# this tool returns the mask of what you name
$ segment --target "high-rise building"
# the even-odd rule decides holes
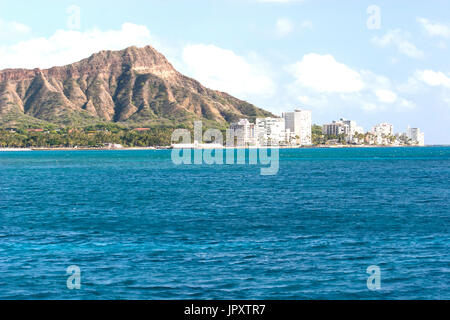
[[[380,123],[382,124],[378,124],[372,128],[372,133],[376,135],[387,136],[393,136],[394,134],[394,128],[392,124],[386,123]]]
[[[300,110],[298,109],[293,112],[289,112],[283,113],[283,117],[285,121],[285,126],[286,132],[290,132],[291,137],[291,141],[295,141],[299,145],[312,145],[312,115],[311,111],[307,110]]]
[[[240,119],[239,121],[235,123],[231,123],[230,128],[232,131],[233,129],[236,136],[237,141],[237,146],[252,146],[256,144],[255,133],[255,124],[250,123],[247,119]]]
[[[258,145],[278,145],[286,142],[286,138],[285,119],[283,118],[257,118],[255,126],[255,133]]]
[[[356,133],[357,125],[356,126],[356,121],[352,120],[349,120],[342,118],[340,120],[343,124],[348,126],[348,134],[352,136]]]
[[[410,128],[408,125],[406,133],[407,138],[411,140],[414,143],[420,146],[424,146],[425,144],[425,140],[424,133],[418,128]]]
[[[355,136],[357,134],[364,134],[364,129],[357,125],[356,121],[342,118],[337,121],[333,121],[332,123],[323,125],[322,130],[323,135],[338,136],[344,135],[347,143],[361,143],[360,139]]]
[[[345,123],[341,120],[337,121],[333,121],[332,123],[323,125],[322,130],[323,134],[337,136],[342,134],[347,135],[351,134],[350,133],[350,128],[349,124]]]

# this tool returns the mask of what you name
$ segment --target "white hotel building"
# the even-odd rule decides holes
[[[386,123],[380,123],[382,124],[378,124],[372,128],[372,133],[377,136],[393,136],[394,134],[394,128],[392,124]]]
[[[244,146],[299,145],[312,145],[311,115],[311,111],[301,110],[296,110],[292,112],[283,113],[283,118],[277,118],[272,117],[264,118],[257,118],[255,124],[250,123],[247,119],[242,119],[235,123],[231,124],[230,129],[234,130],[237,137],[237,146]]]
[[[285,143],[287,139],[286,133],[285,122],[284,118],[256,118],[255,131],[258,145],[265,146],[275,145],[279,145]]]
[[[233,123],[230,125],[230,129],[235,131],[237,142],[237,146],[252,146],[256,145],[256,143],[255,124],[251,123],[246,119],[240,119],[237,123]]]
[[[410,128],[408,125],[406,133],[407,138],[419,146],[424,146],[425,144],[425,140],[424,133],[418,128]]]
[[[358,126],[357,125],[356,121],[352,120],[349,120],[342,118],[341,119],[337,121],[333,121],[332,123],[323,125],[322,129],[322,133],[328,135],[334,135],[336,136],[342,134],[348,135],[351,137],[357,133],[362,134],[364,133],[364,129],[362,127]]]
[[[312,112],[308,110],[296,110],[293,112],[289,112],[283,113],[283,117],[285,120],[285,129],[291,133],[290,141],[292,144],[303,145],[312,145]]]

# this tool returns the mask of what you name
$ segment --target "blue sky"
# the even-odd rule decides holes
[[[404,131],[407,125],[421,128],[426,133],[426,144],[450,143],[450,132],[448,125],[450,118],[450,1],[402,1],[226,0],[187,0],[69,1],[31,0],[0,1],[0,69],[11,67],[42,68],[74,62],[102,49],[121,49],[131,45],[141,46],[150,44],[165,54],[178,70],[195,78],[211,88],[225,91],[275,113],[300,108],[313,110],[313,122],[320,124],[342,117],[354,119],[367,130],[379,122],[393,123],[396,131]]]

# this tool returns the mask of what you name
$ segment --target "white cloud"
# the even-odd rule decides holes
[[[445,75],[443,72],[430,70],[420,70],[415,72],[415,77],[419,80],[430,86],[436,87],[437,86],[442,86],[448,88],[450,88],[450,76]]]
[[[409,57],[418,59],[424,57],[424,53],[420,50],[412,43],[409,41],[410,35],[401,31],[400,28],[396,30],[392,30],[387,32],[384,36],[380,37],[372,37],[372,43],[380,47],[385,47],[392,46],[396,47],[398,51],[402,54],[409,56]]]
[[[395,88],[391,80],[384,76],[375,74],[369,70],[365,70],[357,71],[346,65],[338,62],[330,55],[320,55],[315,53],[311,53],[304,56],[301,61],[289,66],[288,69],[296,80],[288,86],[288,93],[305,106],[315,108],[315,112],[327,112],[339,108],[345,109],[350,108],[358,108],[368,112],[373,112],[383,110],[391,110],[402,111],[411,109],[415,107],[414,103],[400,96],[395,92]]]
[[[401,83],[396,86],[396,88],[399,92],[410,95],[423,94],[424,94],[424,90],[425,86],[424,87],[423,82],[419,81],[416,76],[410,76],[405,83]]]
[[[278,34],[282,36],[284,36],[292,32],[294,28],[294,23],[290,20],[286,18],[280,18],[276,23],[276,29]]]
[[[0,69],[9,68],[46,68],[54,66],[69,64],[90,56],[92,53],[104,50],[119,50],[133,45],[140,46],[144,46],[150,44],[154,45],[155,41],[147,27],[130,23],[124,23],[119,30],[112,30],[102,31],[98,29],[86,30],[88,31],[60,30],[56,31],[53,35],[47,38],[42,37],[16,43],[12,45],[0,46]]]
[[[427,32],[430,36],[439,36],[447,38],[450,38],[450,25],[447,24],[430,22],[428,19],[422,18],[418,18],[417,20]]]
[[[446,106],[450,106],[449,102],[450,94],[450,73],[446,73],[429,69],[425,70],[417,70],[408,78],[407,82],[397,86],[398,91],[404,94],[417,96],[417,98],[426,97],[426,101],[434,101],[439,102]]]
[[[374,91],[381,89],[389,89],[392,87],[392,83],[390,79],[388,77],[381,75],[376,74],[369,70],[361,70],[360,73],[367,89]]]
[[[414,74],[410,81],[414,81],[418,84],[416,86],[420,87],[419,84],[421,84],[428,92],[428,99],[432,99],[434,97],[444,105],[450,108],[450,74],[445,74],[444,72],[431,70],[417,70]]]
[[[397,94],[391,91],[392,90],[383,89],[379,89],[381,90],[376,90],[375,93],[378,98],[380,102],[391,104],[395,102],[397,99]]]
[[[214,89],[224,91],[241,98],[247,98],[251,95],[255,96],[270,96],[274,93],[275,85],[263,66],[253,57],[245,58],[236,54],[230,50],[223,49],[214,45],[195,44],[186,46],[183,50],[182,58],[187,74],[196,79],[206,86]]]
[[[5,21],[1,19],[0,20],[0,37],[9,36],[25,35],[30,33],[32,29],[28,26],[24,24],[14,21]]]
[[[295,76],[297,85],[313,89],[319,92],[356,92],[362,90],[364,86],[364,84],[359,73],[345,65],[336,61],[332,55],[322,55],[311,53],[304,56],[301,61],[296,63],[289,67],[291,73]]]
[[[119,30],[107,30],[93,29],[85,31],[69,30],[57,30],[52,36],[35,38],[9,45],[0,45],[0,69],[11,68],[46,68],[69,64],[85,58],[96,52],[103,50],[120,50],[130,46],[144,46],[150,44],[169,56],[169,60],[206,85],[212,88],[228,92],[246,99],[250,95],[268,96],[274,93],[275,87],[274,83],[264,70],[265,68],[255,55],[245,58],[237,55],[232,51],[219,48],[215,46],[198,45],[188,46],[184,48],[181,59],[173,52],[173,48],[162,47],[160,43],[150,32],[146,26],[129,23],[124,23]],[[26,30],[22,27],[16,26],[17,30]]]

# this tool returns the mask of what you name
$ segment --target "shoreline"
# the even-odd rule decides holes
[[[54,148],[39,148],[32,147],[28,148],[0,148],[0,152],[20,152],[43,151],[152,151],[177,150],[181,150],[184,148],[158,147],[146,147],[102,148],[69,148],[65,147],[61,148],[56,147]],[[279,146],[278,149],[343,149],[366,148],[415,148],[438,147],[448,147],[449,145],[436,145],[414,146],[400,146],[378,145],[335,145],[331,146],[321,145],[315,146],[306,146],[302,147],[296,146]],[[262,149],[273,148],[271,147],[264,146],[262,147],[234,147],[212,148],[186,148],[184,149],[203,150],[209,150],[220,149],[224,150],[231,149]]]

